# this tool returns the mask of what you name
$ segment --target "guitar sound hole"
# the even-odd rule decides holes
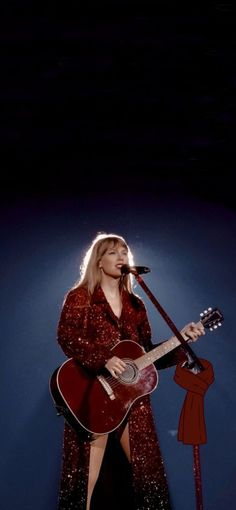
[[[131,384],[136,382],[137,381],[139,372],[137,367],[133,361],[125,359],[122,360],[125,361],[125,362],[127,366],[125,370],[119,377],[122,383],[127,384]]]

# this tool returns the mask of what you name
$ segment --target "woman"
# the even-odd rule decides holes
[[[125,264],[132,264],[132,255],[126,241],[120,236],[109,234],[99,234],[92,243],[83,261],[81,279],[67,294],[60,318],[58,330],[58,340],[66,356],[76,358],[83,367],[95,375],[105,368],[116,380],[126,368],[125,362],[113,354],[112,349],[118,342],[127,339],[137,342],[147,351],[153,348],[150,326],[143,301],[132,292],[131,278],[129,274],[123,275],[120,268]],[[130,467],[133,491],[133,508],[139,510],[169,510],[170,506],[166,477],[157,437],[149,396],[144,396],[135,401],[126,418],[118,428],[110,434],[121,446]],[[100,473],[104,454],[108,440],[108,434],[96,436],[89,440],[81,436],[66,422],[64,437],[63,462],[59,506],[59,510],[89,510],[91,506],[91,498]],[[179,346],[172,354],[168,354],[157,364],[157,368],[164,368],[185,359],[185,354]],[[195,341],[205,330],[191,322],[183,328],[182,333]],[[116,508],[111,500],[108,508]],[[122,508],[126,508],[124,500]]]

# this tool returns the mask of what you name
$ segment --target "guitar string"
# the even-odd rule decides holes
[[[109,384],[111,388],[114,388],[121,384],[123,384],[123,383],[122,379],[118,379],[118,380],[112,376],[108,376],[106,379],[106,380]]]
[[[120,384],[121,384],[121,381],[117,380],[111,376],[112,377],[109,377],[106,379],[109,384],[111,388],[115,388],[116,387]]]

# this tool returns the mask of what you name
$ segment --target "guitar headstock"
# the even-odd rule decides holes
[[[209,308],[206,310],[203,311],[205,312],[200,313],[201,321],[204,327],[209,329],[212,331],[217,328],[221,326],[224,319],[223,315],[219,309],[217,308],[211,309],[213,308]]]

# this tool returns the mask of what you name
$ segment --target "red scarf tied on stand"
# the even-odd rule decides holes
[[[214,382],[214,373],[213,368],[210,362],[201,358],[200,361],[204,368],[204,370],[198,373],[194,373],[180,364],[177,365],[174,377],[175,382],[188,391],[185,398],[179,421],[178,434],[178,440],[184,443],[193,445],[194,469],[196,504],[197,510],[203,510],[202,489],[201,475],[200,456],[199,445],[207,442],[207,438],[204,414],[204,396],[208,388]]]
[[[214,373],[213,368],[210,362],[203,359],[199,359],[204,367],[204,371],[196,374],[191,371],[180,364],[177,365],[174,377],[175,382],[182,387],[187,390],[187,394],[185,398],[179,421],[178,436],[178,440],[183,442],[185,444],[190,444],[195,445],[207,443],[206,429],[204,415],[204,396],[208,388],[214,382]]]

